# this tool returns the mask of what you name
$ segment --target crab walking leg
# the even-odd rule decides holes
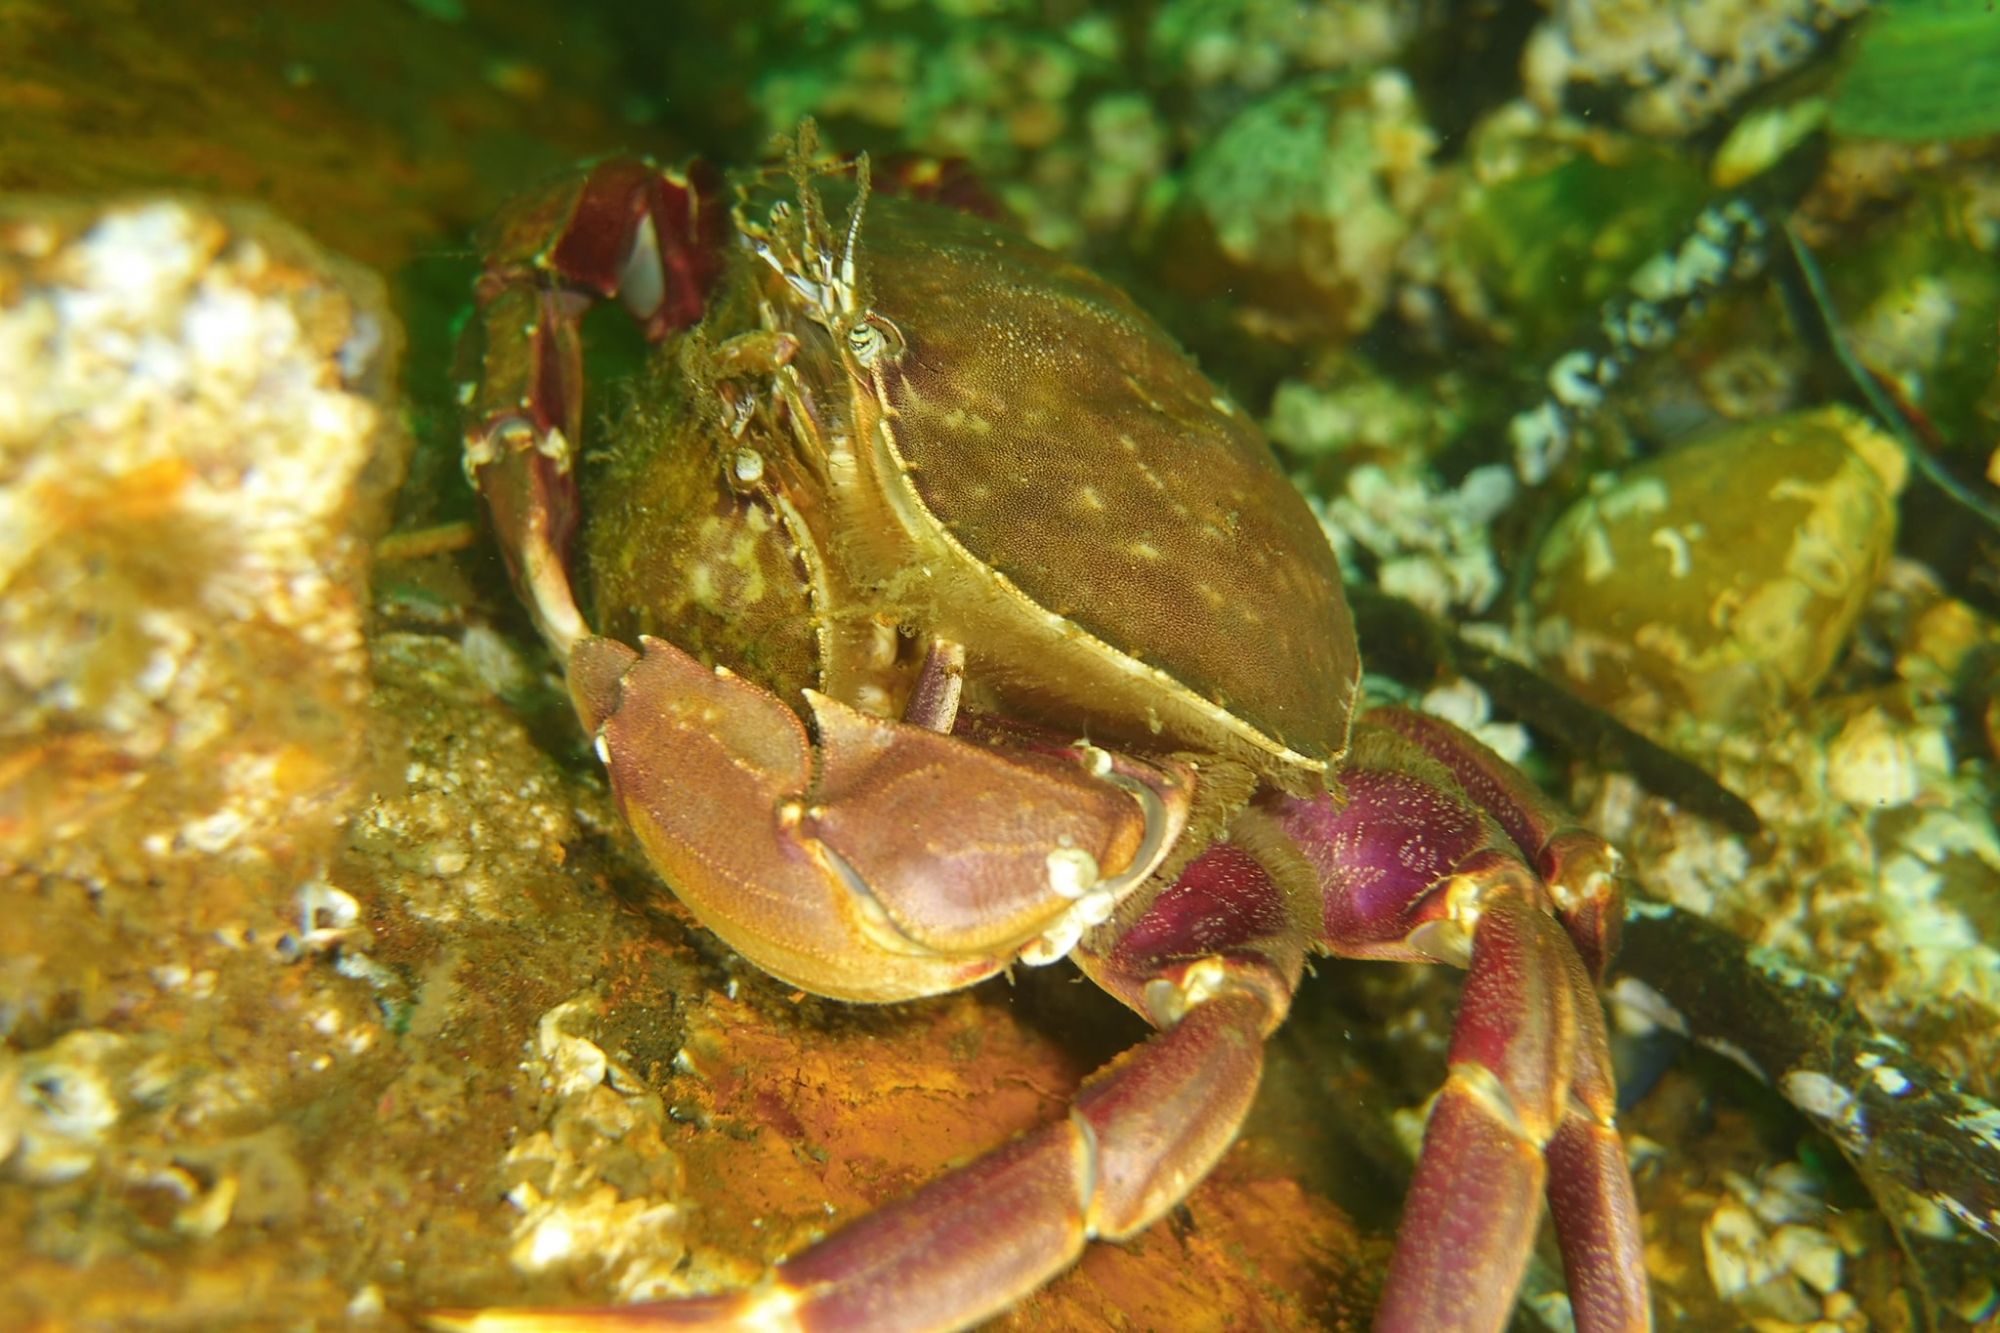
[[[570,656],[570,685],[579,715],[594,733],[622,813],[678,896],[707,925],[762,969],[822,996],[882,1002],[944,992],[989,976],[1016,959],[1060,955],[1151,876],[1184,828],[1193,784],[1187,769],[1139,764],[1081,744],[1047,752],[991,746],[862,713],[807,690],[816,736],[772,693],[658,639],[642,638],[642,653],[609,639],[585,638]]]
[[[940,733],[950,733],[959,712],[966,662],[964,645],[937,639],[929,647],[904,709],[903,720],[907,723]]]
[[[460,342],[459,359],[467,473],[487,501],[514,584],[552,645],[562,653],[586,633],[570,592],[567,562],[578,519],[574,466],[582,416],[583,375],[578,321],[593,302],[617,296],[651,339],[696,323],[721,267],[727,220],[719,174],[698,161],[679,174],[633,158],[606,161],[511,204],[481,238],[490,261],[475,287],[477,310]]]
[[[1090,1239],[1127,1237],[1146,1227],[1182,1197],[1228,1147],[1255,1092],[1264,1037],[1276,1021],[1260,987],[1224,988],[1191,1004],[1179,1022],[1102,1070],[1083,1086],[1067,1119],[1033,1132],[871,1214],[777,1266],[757,1287],[741,1293],[600,1310],[495,1311],[431,1316],[437,1327],[485,1332],[594,1333],[667,1329],[850,1330],[856,1333],[912,1333],[963,1328],[1006,1310],[1074,1262]]]
[[[1542,1154],[1565,1088],[1573,1013],[1565,987],[1547,973],[1561,968],[1534,922],[1540,914],[1510,893],[1489,904],[1484,911],[1450,1052],[1450,1072],[1433,1105],[1376,1323],[1380,1330],[1503,1329],[1539,1223],[1546,1166]]]
[[[1578,1022],[1569,1100],[1553,1136],[1543,1148],[1549,1172],[1546,1192],[1565,1266],[1573,1312],[1578,1329],[1647,1329],[1651,1324],[1639,1211],[1624,1145],[1615,1127],[1616,1091],[1603,1009],[1579,958],[1570,970]]]
[[[1367,715],[1369,724],[1390,728],[1445,766],[1479,807],[1498,821],[1514,843],[1528,853],[1551,893],[1589,976],[1571,975],[1577,1025],[1569,1104],[1543,1151],[1549,1170],[1547,1195],[1569,1271],[1572,1301],[1580,1328],[1624,1328],[1646,1319],[1647,1304],[1637,1206],[1623,1148],[1614,1125],[1616,1094],[1602,1012],[1593,990],[1616,951],[1625,906],[1617,852],[1599,836],[1579,826],[1555,801],[1489,748],[1443,720],[1403,709],[1378,709]]]
[[[1448,721],[1406,709],[1381,707],[1367,714],[1367,723],[1395,731],[1445,767],[1469,797],[1498,822],[1554,894],[1558,915],[1575,941],[1594,980],[1601,981],[1616,949],[1625,914],[1619,853],[1596,834],[1580,826],[1568,811],[1497,753]]]
[[[1589,1331],[1645,1329],[1649,1324],[1636,1204],[1612,1118],[1614,1097],[1602,1017],[1585,963],[1551,910],[1549,894],[1496,825],[1452,780],[1449,771],[1394,733],[1364,727],[1341,774],[1347,801],[1280,799],[1266,803],[1284,833],[1299,846],[1321,880],[1324,948],[1346,957],[1454,962],[1469,966],[1451,1050],[1451,1073],[1433,1108],[1378,1320],[1381,1330],[1497,1330],[1507,1323],[1537,1225],[1545,1181],[1555,1212],[1579,1328]]]
[[[473,327],[490,329],[487,353],[470,388],[463,461],[467,476],[484,500],[517,595],[529,609],[539,631],[560,656],[587,632],[569,584],[569,554],[579,523],[574,445],[580,419],[581,357],[574,298],[559,292],[515,287],[497,293],[482,304]],[[509,341],[504,333],[527,328],[528,336]],[[470,330],[461,344],[461,356],[473,335]]]
[[[1578,1329],[1589,1331],[1650,1328],[1636,1207],[1621,1144],[1610,1122],[1608,1063],[1599,1010],[1580,959],[1554,919],[1512,891],[1490,894],[1483,905],[1450,1055],[1451,1073],[1433,1106],[1377,1322],[1379,1330],[1503,1329],[1512,1313],[1514,1295],[1537,1229],[1544,1186],[1555,1214]],[[1596,1106],[1582,1102],[1575,1073],[1586,1064],[1596,1064],[1584,1083]]]
[[[1569,1104],[1543,1151],[1549,1170],[1547,1195],[1569,1271],[1572,1303],[1581,1328],[1623,1328],[1646,1318],[1647,1305],[1636,1199],[1615,1123],[1616,1092],[1602,1012],[1593,990],[1616,951],[1625,906],[1617,852],[1601,838],[1578,825],[1555,801],[1489,748],[1443,720],[1402,709],[1379,709],[1368,714],[1367,723],[1393,730],[1445,766],[1479,807],[1498,821],[1516,845],[1529,853],[1551,893],[1589,976],[1571,975],[1577,1023]]]

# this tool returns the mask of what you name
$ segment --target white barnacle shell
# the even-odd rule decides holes
[[[1900,807],[1914,800],[1923,786],[1916,751],[1909,738],[1880,708],[1870,708],[1850,718],[1827,748],[1826,775],[1828,790],[1839,799],[1857,807]]]

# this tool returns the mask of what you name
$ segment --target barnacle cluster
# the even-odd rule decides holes
[[[1567,90],[1576,83],[1602,90],[1621,100],[1625,123],[1646,134],[1682,135],[1702,128],[1753,90],[1811,58],[1833,29],[1865,10],[1868,0],[1704,0],[1668,5],[1635,0],[1560,0],[1530,38],[1522,63],[1527,95],[1548,110],[1563,105]]]
[[[1840,1219],[1827,1205],[1823,1184],[1802,1164],[1786,1161],[1751,1179],[1735,1173],[1726,1174],[1716,1204],[1702,1226],[1704,1261],[1718,1294],[1747,1313],[1822,1329],[1861,1330],[1869,1324],[1852,1296],[1842,1290],[1844,1251],[1835,1233]]]
[[[685,1280],[677,1276],[686,1255],[681,1197],[686,1193],[681,1161],[666,1139],[672,1128],[660,1096],[614,1060],[590,1037],[603,1010],[602,1001],[586,993],[557,1005],[540,1017],[528,1067],[550,1105],[545,1126],[509,1149],[503,1163],[509,1202],[520,1212],[509,1257],[515,1268],[530,1274],[581,1268],[601,1270],[622,1300],[644,1300],[687,1290]]]

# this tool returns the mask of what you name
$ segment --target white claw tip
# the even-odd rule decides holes
[[[1097,926],[1110,919],[1117,906],[1118,900],[1111,892],[1101,888],[1089,893],[1079,900],[1076,909],[1076,917],[1081,924],[1088,926]]]
[[[1101,878],[1100,866],[1088,851],[1079,848],[1065,847],[1050,851],[1046,858],[1048,881],[1051,889],[1057,896],[1070,900],[1077,900],[1098,884]]]
[[[1078,752],[1078,760],[1085,771],[1095,777],[1104,778],[1113,771],[1112,756],[1108,751],[1093,745],[1086,739],[1080,739],[1075,742]]]
[[[1022,948],[1018,956],[1021,963],[1028,966],[1044,966],[1068,955],[1080,940],[1082,931],[1079,924],[1068,917]]]

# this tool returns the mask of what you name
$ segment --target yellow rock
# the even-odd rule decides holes
[[[1893,440],[1847,409],[1832,407],[1723,428],[1628,472],[1568,510],[1542,545],[1533,595],[1534,641],[1539,658],[1587,697],[1639,725],[1658,725],[1683,712],[1710,721],[1738,722],[1810,694],[1834,664],[1895,541],[1895,498],[1905,479],[1906,462]]]

